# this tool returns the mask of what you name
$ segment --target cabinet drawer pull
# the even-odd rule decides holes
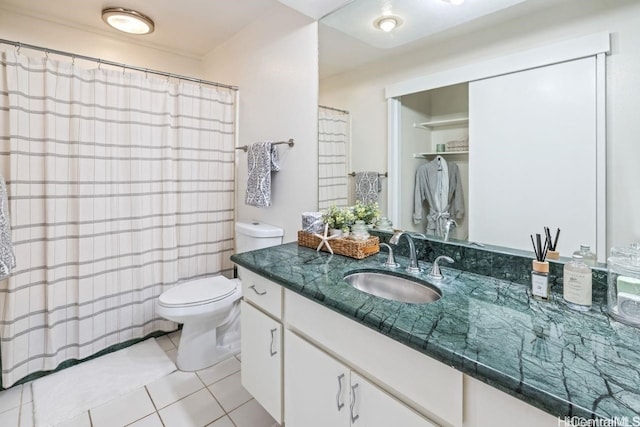
[[[359,415],[354,415],[354,409],[356,402],[356,389],[358,386],[358,382],[351,387],[352,396],[351,400],[350,409],[351,420],[352,424],[359,418]]]
[[[338,386],[338,391],[336,397],[337,406],[338,412],[344,407],[344,402],[343,404],[340,400],[342,392],[342,379],[343,379],[345,375],[344,374],[340,374],[337,378],[339,387]]]
[[[261,296],[267,294],[267,292],[265,291],[259,291],[257,290],[255,285],[252,285],[248,287],[253,290],[256,294]]]
[[[272,356],[273,356],[277,354],[277,350],[274,350],[275,339],[277,330],[276,328],[270,330],[271,334],[270,354]]]

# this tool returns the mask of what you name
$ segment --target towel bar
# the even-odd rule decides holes
[[[289,145],[289,147],[293,147],[294,145],[294,139],[290,139],[287,141],[272,142],[272,145],[276,145],[285,144]],[[248,151],[248,145],[246,145],[244,146],[234,148],[237,150],[240,149],[246,152]]]

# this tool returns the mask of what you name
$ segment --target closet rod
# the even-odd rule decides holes
[[[338,112],[346,114],[350,114],[348,110],[343,110],[332,107],[325,106],[321,105],[319,105],[319,108],[322,108]]]
[[[238,90],[238,86],[233,86],[176,74],[134,66],[82,55],[75,54],[67,52],[28,44],[4,39],[0,39],[0,43],[16,46],[19,52],[20,48],[25,48],[45,52],[45,54],[53,54],[71,57],[73,60],[78,59],[95,62],[107,65],[161,76],[186,81],[234,90]]]
[[[378,173],[378,176],[381,177],[388,177],[388,172],[384,172],[386,173]],[[354,177],[356,176],[356,172],[352,172],[346,175]]]
[[[287,141],[272,142],[272,145],[288,144],[290,148],[294,146],[294,139],[290,139]],[[234,148],[237,150],[240,149],[246,152],[248,151],[249,146],[247,145],[243,146]]]

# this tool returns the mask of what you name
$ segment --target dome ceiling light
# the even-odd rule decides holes
[[[403,21],[400,17],[392,15],[383,15],[375,20],[373,24],[376,28],[380,29],[385,32],[390,32],[401,25]]]
[[[105,23],[118,30],[131,34],[142,35],[152,33],[154,30],[154,23],[152,19],[141,13],[134,10],[117,7],[110,7],[112,8],[107,8],[102,11],[102,18]]]

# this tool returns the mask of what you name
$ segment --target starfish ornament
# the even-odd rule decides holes
[[[329,231],[328,224],[325,224],[324,233],[323,235],[315,233],[313,235],[321,239],[321,241],[316,250],[319,252],[323,246],[326,246],[330,253],[333,255],[334,253],[330,245],[329,244],[329,240],[331,240],[340,237],[336,235],[328,236]]]

